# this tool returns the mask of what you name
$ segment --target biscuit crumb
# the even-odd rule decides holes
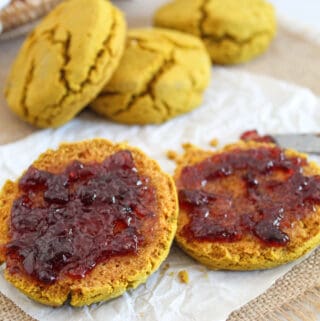
[[[173,161],[177,160],[179,156],[176,152],[172,150],[168,150],[166,154],[166,155],[169,160],[173,160]]]
[[[217,147],[219,143],[218,139],[216,138],[214,138],[209,142],[210,146],[215,147]]]
[[[182,148],[186,151],[195,149],[199,149],[199,147],[189,142],[184,142],[186,143],[181,144]]]
[[[174,275],[174,272],[170,272],[169,275],[171,277],[175,276]]]
[[[186,150],[191,149],[195,146],[193,144],[189,142],[186,142],[182,144],[183,149]]]
[[[178,275],[181,283],[187,283],[185,284],[189,283],[189,276],[187,271],[186,270],[183,270],[179,271]]]

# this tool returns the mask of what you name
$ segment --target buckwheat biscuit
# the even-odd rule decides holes
[[[173,179],[162,171],[157,163],[138,149],[122,143],[116,145],[102,138],[76,143],[63,144],[56,150],[49,150],[40,156],[17,182],[8,181],[3,188],[0,195],[0,263],[6,262],[5,278],[22,292],[34,300],[47,305],[60,306],[69,299],[72,306],[81,306],[116,297],[146,281],[149,275],[155,271],[168,254],[176,229],[178,209],[177,197]],[[104,257],[95,257],[97,250]],[[68,195],[63,192],[66,186],[69,190]]]
[[[22,119],[38,127],[58,127],[71,119],[95,97],[110,77],[118,64],[123,51],[125,40],[126,25],[122,13],[107,0],[68,0],[57,6],[37,27],[26,39],[11,69],[6,86],[5,94],[9,107]]]
[[[180,209],[176,239],[179,246],[188,254],[201,263],[212,269],[241,270],[250,270],[271,268],[295,260],[320,244],[320,198],[319,194],[320,182],[320,167],[316,163],[308,161],[305,155],[292,150],[283,150],[273,144],[241,141],[214,152],[201,150],[193,146],[188,146],[184,154],[177,161],[178,165],[174,176],[179,194]]]
[[[263,53],[268,47],[275,34],[276,26],[276,19],[274,10],[272,5],[263,0],[174,0],[159,9],[154,16],[154,22],[155,26],[170,28],[187,32],[202,38],[211,56],[212,62],[220,64],[233,64],[245,62]]]
[[[189,111],[200,105],[204,91],[209,82],[211,69],[209,57],[202,43],[196,37],[179,32],[157,28],[151,29],[138,29],[129,31],[125,51],[118,68],[110,80],[95,100],[90,104],[91,108],[100,114],[116,121],[129,124],[139,124],[160,123],[178,115]]]

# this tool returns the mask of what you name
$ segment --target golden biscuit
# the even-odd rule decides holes
[[[58,127],[71,119],[89,103],[98,93],[111,76],[119,62],[124,48],[126,27],[122,14],[109,1],[101,0],[69,0],[60,4],[46,17],[26,39],[13,65],[6,85],[5,94],[9,107],[22,119],[38,127]]]
[[[276,19],[274,10],[272,5],[263,0],[174,0],[159,9],[156,13],[154,19],[155,26],[170,28],[187,32],[202,38],[211,56],[212,62],[220,64],[233,64],[245,62],[263,53],[268,47],[275,33],[276,27]]]
[[[17,288],[31,298],[46,305],[59,306],[63,304],[70,298],[70,304],[74,306],[82,306],[116,297],[146,281],[149,275],[155,271],[168,254],[176,229],[178,209],[177,198],[174,182],[170,176],[162,172],[158,164],[137,149],[122,143],[116,144],[100,139],[60,145],[58,150],[48,150],[38,158],[18,182],[8,181],[3,188],[0,197],[0,263],[6,261],[5,278]],[[108,169],[106,173],[90,180],[98,165]],[[99,250],[105,256],[92,262],[94,253]],[[68,186],[69,192],[67,201],[62,192],[61,186]],[[108,206],[114,206],[119,216],[112,221],[113,210],[108,210]],[[68,176],[68,184],[58,185],[59,179],[64,179]],[[90,206],[97,206],[89,221]],[[105,240],[104,234],[110,232],[115,235]],[[38,233],[35,240],[30,243],[27,238],[34,237],[34,233]],[[106,255],[107,246],[112,246],[112,252]],[[123,180],[134,187],[130,191],[128,185],[121,183]],[[17,262],[16,253],[20,253],[22,259]],[[134,190],[137,190],[137,198],[133,197]],[[134,167],[127,170],[132,161]],[[53,181],[56,187],[49,189]],[[83,272],[82,265],[87,268],[87,272]],[[81,242],[76,243],[75,234]],[[58,274],[54,274],[56,268],[60,269]],[[85,189],[95,185],[96,189]],[[43,206],[49,206],[48,210],[43,210]],[[26,186],[31,190],[31,194],[26,190]],[[45,191],[42,197],[41,191],[44,187]],[[29,210],[30,215],[22,214]],[[80,183],[88,177],[89,181]],[[116,177],[111,170],[116,170]],[[84,255],[85,246],[88,253]],[[101,184],[109,180],[113,182]],[[31,247],[25,246],[26,241]],[[122,184],[116,185],[117,180]],[[99,231],[103,226],[104,232]],[[78,183],[83,185],[75,187]],[[18,233],[24,233],[17,237]]]
[[[208,55],[202,43],[195,37],[179,32],[155,28],[157,29],[143,29],[131,30],[128,35],[127,45],[124,54],[117,70],[97,98],[90,104],[91,108],[100,114],[116,121],[129,124],[139,124],[160,123],[178,115],[192,110],[201,103],[204,90],[209,83],[211,67]]]
[[[305,155],[292,150],[282,150],[271,143],[244,142],[242,141],[215,152],[201,150],[189,145],[184,155],[177,160],[178,166],[174,175],[179,195],[180,209],[176,239],[179,246],[188,254],[201,263],[212,269],[241,270],[250,270],[271,268],[295,260],[320,244],[320,210],[319,181],[320,166],[312,162],[308,162]]]

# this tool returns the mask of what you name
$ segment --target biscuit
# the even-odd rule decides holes
[[[179,194],[180,209],[176,239],[179,246],[189,255],[201,263],[212,269],[235,270],[250,270],[271,268],[295,260],[320,244],[320,201],[319,196],[315,192],[320,183],[317,178],[320,172],[320,166],[312,162],[306,162],[306,155],[290,150],[285,150],[278,154],[275,145],[268,143],[246,142],[242,141],[215,152],[202,150],[190,145],[186,147],[185,154],[177,159],[177,166],[174,176]],[[246,152],[258,155],[256,159],[245,160],[245,164],[252,162],[264,166],[258,152],[261,148],[267,149],[266,155],[277,154],[282,160],[282,155],[294,161],[284,162],[284,166],[278,173],[276,163],[265,163],[266,167],[260,167],[260,171],[265,173],[265,181],[259,176],[254,176],[252,171],[236,172],[240,170],[235,160],[232,164],[232,155],[241,152]],[[209,159],[220,159],[229,160],[233,167],[225,166],[226,160],[220,168],[213,165],[210,170],[205,164]],[[299,184],[299,173],[292,176],[290,166],[295,166],[301,164],[303,178]],[[290,190],[290,185],[276,185],[288,175],[288,181],[295,187]],[[295,217],[289,220],[290,211],[295,211]],[[206,178],[202,177],[198,183],[200,172],[204,171]],[[241,203],[241,197],[245,197],[249,203]],[[271,196],[268,191],[274,189],[276,193]],[[314,182],[308,181],[311,176],[316,177]],[[195,188],[187,184],[201,184]],[[317,201],[313,204],[308,203],[312,198]],[[297,208],[291,204],[296,202]],[[283,197],[277,192],[284,193]],[[196,194],[192,195],[195,190]]]
[[[58,127],[71,119],[80,111],[96,96],[110,77],[118,64],[122,54],[125,42],[126,24],[121,12],[106,0],[68,0],[57,6],[36,28],[27,38],[19,52],[12,67],[6,84],[5,95],[9,107],[22,119],[38,127]]]
[[[179,32],[155,28],[156,29],[138,29],[129,31],[126,48],[118,68],[111,79],[103,89],[96,99],[90,104],[91,108],[100,114],[118,122],[129,124],[138,124],[161,123],[180,114],[185,113],[200,105],[204,91],[209,82],[211,69],[209,57],[202,43],[195,37]]]
[[[210,54],[213,63],[222,64],[234,64],[248,61],[264,52],[268,47],[275,34],[276,26],[276,19],[274,10],[272,5],[263,0],[174,0],[169,3],[159,8],[154,17],[154,25],[161,27],[170,28],[190,33],[202,38]]]
[[[5,278],[22,292],[34,300],[47,305],[58,306],[64,304],[69,298],[71,306],[81,306],[116,297],[146,281],[149,275],[153,273],[167,256],[176,230],[178,210],[177,196],[173,179],[162,171],[157,163],[149,158],[138,149],[123,143],[115,144],[103,139],[95,139],[76,143],[63,144],[56,150],[48,150],[33,163],[33,168],[52,173],[61,173],[73,161],[78,161],[84,164],[99,164],[115,153],[126,151],[131,153],[135,166],[134,171],[147,178],[154,189],[155,205],[153,215],[149,216],[153,222],[152,226],[147,225],[148,234],[143,226],[139,229],[142,234],[142,244],[138,246],[136,253],[126,253],[118,255],[112,255],[104,260],[98,262],[92,270],[83,277],[72,278],[68,275],[62,275],[53,283],[45,284],[23,271],[11,268],[12,258],[9,253],[12,248],[12,243],[13,224],[17,224],[17,216],[11,222],[14,202],[21,194],[21,183],[8,181],[3,188],[0,195],[0,263],[6,261],[7,265],[5,273]],[[38,221],[37,230],[41,228],[43,222],[47,222],[50,217],[50,210],[42,222]],[[19,223],[27,227],[29,216]],[[94,243],[96,247],[98,238],[94,236]],[[70,178],[78,175],[71,171]],[[89,243],[91,238],[88,238],[82,242]],[[62,243],[61,247],[65,248],[68,243]],[[24,259],[23,266],[30,266],[29,262],[26,264]],[[51,244],[41,243],[45,248]],[[137,215],[143,215],[140,208]],[[123,191],[119,197],[127,194]],[[113,203],[120,201],[116,198]],[[138,218],[132,218],[133,222]],[[126,232],[130,233],[130,227]],[[36,243],[32,243],[36,247]]]

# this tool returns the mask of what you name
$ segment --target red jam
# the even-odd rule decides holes
[[[101,164],[96,163],[84,164],[78,161],[72,162],[62,173],[54,174],[31,167],[19,181],[20,197],[15,200],[12,208],[10,232],[11,240],[7,245],[7,265],[11,272],[24,273],[45,284],[51,284],[64,275],[76,278],[82,278],[98,264],[114,256],[137,253],[139,246],[143,245],[145,241],[142,231],[151,230],[156,218],[155,212],[156,200],[155,189],[151,186],[148,178],[139,175],[130,151],[120,151],[105,159]]]
[[[312,176],[308,177],[303,175],[303,166],[307,165],[307,159],[292,157],[286,157],[283,151],[278,147],[261,147],[256,149],[244,150],[238,149],[215,155],[193,166],[183,168],[178,184],[180,206],[186,211],[190,219],[189,223],[182,230],[183,235],[189,240],[231,242],[241,240],[245,235],[250,234],[269,246],[284,246],[290,241],[285,229],[290,229],[295,221],[302,219],[309,213],[313,211],[315,206],[320,204],[320,176]]]
[[[244,132],[239,138],[245,141],[251,141],[268,143],[272,143],[276,144],[276,143],[275,139],[271,136],[269,135],[265,135],[263,136],[258,133],[257,130],[251,130]]]

